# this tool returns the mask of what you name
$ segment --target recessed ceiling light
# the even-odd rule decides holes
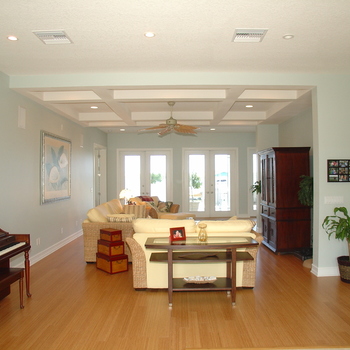
[[[17,41],[18,39],[16,36],[10,35],[7,37],[8,40],[13,41]]]
[[[152,32],[147,32],[144,34],[147,38],[151,38],[155,36],[156,35]]]
[[[283,39],[288,40],[295,38],[293,37],[295,36],[291,34],[287,34],[283,36]]]
[[[94,109],[98,109],[98,106],[92,106],[89,108]]]
[[[247,105],[244,107],[249,108],[253,108],[253,105]]]

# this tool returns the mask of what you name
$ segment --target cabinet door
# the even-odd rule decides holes
[[[268,242],[270,246],[276,249],[277,247],[277,237],[276,222],[273,220],[269,220]]]
[[[268,234],[269,226],[268,221],[269,221],[267,217],[263,216],[261,216],[262,226],[263,230],[262,228],[262,233],[265,241],[268,242]]]
[[[272,152],[267,155],[267,199],[268,205],[275,206],[276,202],[276,169],[275,154]]]
[[[268,189],[267,182],[267,157],[266,155],[262,155],[260,156],[261,172],[261,203],[263,204],[267,204],[267,187]]]

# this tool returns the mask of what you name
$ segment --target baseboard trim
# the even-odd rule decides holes
[[[59,249],[81,236],[82,236],[83,232],[83,230],[82,229],[56,243],[53,245],[34,255],[30,255],[30,264],[31,266],[38,262]],[[23,262],[14,267],[22,267],[24,266],[24,262]]]
[[[311,273],[312,273],[318,277],[325,277],[340,276],[338,267],[324,267],[320,268],[312,264]]]

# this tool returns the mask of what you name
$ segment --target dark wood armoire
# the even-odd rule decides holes
[[[310,171],[310,166],[309,153],[310,147],[273,147],[259,152],[261,167],[261,183],[262,187],[261,200],[261,212],[262,226],[264,239],[263,243],[274,252],[291,252],[300,250],[306,248],[310,248],[311,232],[311,209],[301,204],[298,199],[299,186],[302,175],[309,175]]]

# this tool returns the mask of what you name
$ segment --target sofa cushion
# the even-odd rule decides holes
[[[135,215],[136,214],[109,214],[111,215],[107,215],[108,222],[131,222],[136,218]]]
[[[124,210],[122,205],[119,199],[114,199],[106,203],[110,207],[113,214],[119,214],[124,213]]]
[[[137,233],[170,233],[169,229],[176,227],[185,227],[185,233],[196,232],[196,226],[195,221],[190,219],[182,220],[160,219],[156,220],[152,219],[144,219],[140,218],[133,221],[133,228],[136,234]]]
[[[112,214],[114,214],[113,213],[110,207],[107,203],[103,203],[103,204],[91,209],[87,212],[87,216],[91,223],[92,222],[107,222],[107,215]]]
[[[200,223],[203,223],[207,225],[207,229],[206,227],[207,232],[223,233],[236,232],[250,232],[255,225],[255,221],[249,219],[245,220],[230,219],[225,221],[220,221],[208,220],[200,221]],[[197,232],[199,232],[199,229],[197,224]]]

